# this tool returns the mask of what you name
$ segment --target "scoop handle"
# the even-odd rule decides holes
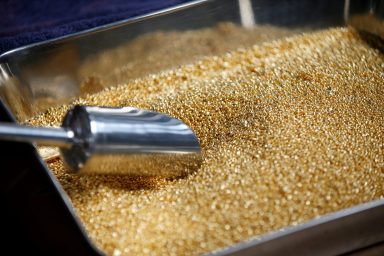
[[[0,122],[0,140],[16,141],[23,142],[27,142],[36,143],[40,145],[53,146],[64,147],[68,147],[72,145],[74,140],[74,132],[70,130],[62,128],[41,127],[37,127],[21,126],[22,125]]]

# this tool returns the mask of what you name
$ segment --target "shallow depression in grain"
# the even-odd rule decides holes
[[[350,28],[338,28],[295,36],[231,52],[219,57],[208,57],[194,64],[142,78],[78,99],[74,103],[111,106],[131,106],[163,112],[179,118],[192,127],[201,141],[204,153],[204,162],[199,171],[183,179],[169,180],[154,178],[107,176],[78,176],[66,173],[60,159],[48,164],[63,186],[90,235],[101,249],[110,254],[198,254],[211,251],[290,225],[294,225],[321,215],[384,196],[384,61],[380,51],[368,45]],[[28,121],[34,125],[58,125],[69,105],[54,108]]]

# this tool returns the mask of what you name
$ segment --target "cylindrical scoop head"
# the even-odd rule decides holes
[[[81,106],[77,106],[68,112],[64,119],[63,127],[72,130],[75,135],[74,144],[70,147],[61,149],[62,156],[69,168],[75,172],[82,173],[128,174],[135,175],[174,177],[183,176],[197,169],[201,161],[201,150],[199,142],[192,130],[185,124],[179,120],[163,114],[129,107],[123,108],[112,108]]]

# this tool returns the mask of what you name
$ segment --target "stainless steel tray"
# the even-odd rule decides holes
[[[298,0],[281,0],[277,1],[259,0],[221,0],[211,1],[201,0],[178,6],[140,17],[119,22],[61,38],[20,48],[6,53],[0,56],[0,98],[18,122],[42,111],[50,105],[57,105],[81,95],[80,84],[85,78],[77,70],[90,58],[131,41],[139,36],[150,32],[170,30],[187,30],[213,26],[219,22],[228,21],[246,26],[266,24],[291,28],[298,32],[343,25],[350,15],[368,13],[378,6],[381,1],[347,0],[343,1],[321,0],[312,1]],[[278,255],[282,254],[307,255],[324,255],[348,253],[368,247],[384,243],[384,198],[376,201],[360,205],[319,218],[294,227],[288,227],[256,239],[240,243],[213,254],[222,255]],[[42,108],[37,102],[48,95],[52,100]],[[146,62],[149,68],[147,73],[158,71],[150,68],[153,63]],[[129,59],[133,63],[140,63],[141,59]],[[61,191],[62,198],[66,199],[66,195]],[[190,61],[185,59],[183,63]]]

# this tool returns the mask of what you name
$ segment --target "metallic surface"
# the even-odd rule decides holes
[[[67,113],[63,123],[64,127],[74,132],[76,143],[69,148],[63,148],[61,152],[66,163],[73,171],[81,173],[104,173],[161,176],[183,176],[198,168],[201,159],[199,142],[191,129],[181,121],[171,117],[157,113],[129,107],[121,108],[108,108],[77,106]]]
[[[70,146],[73,142],[74,134],[72,131],[60,128],[38,127],[33,127],[21,126],[14,124],[4,123],[0,123],[0,140],[7,140],[25,142],[35,143],[43,145],[48,145],[62,147],[66,147]]]
[[[241,24],[237,0],[217,0],[215,1],[194,1],[189,4],[133,19],[117,23],[63,38],[33,45],[12,51],[0,56],[0,97],[19,121],[47,108],[38,106],[37,101],[43,97],[50,98],[50,105],[57,105],[81,95],[79,86],[83,78],[76,72],[86,58],[129,41],[142,34],[160,30],[183,30],[211,26],[220,21],[229,21]],[[297,255],[310,254],[325,255],[350,252],[384,241],[383,233],[384,199],[355,207],[319,218],[298,226],[279,231],[263,237],[236,245],[216,254],[223,255],[260,255],[292,254]],[[351,18],[360,15],[382,17],[377,14],[383,13],[383,1],[379,0],[368,1],[362,0],[330,1],[319,0],[315,1],[269,1],[255,0],[250,2],[253,7],[255,24],[269,24],[293,27],[304,30],[341,25],[346,23],[366,28],[361,22],[351,23]],[[99,164],[105,156],[98,156],[101,161],[88,162],[88,164]]]
[[[365,38],[367,34],[371,34],[384,41],[384,1],[382,0],[367,1],[351,0],[347,0],[345,6],[345,19],[347,24],[352,26],[364,34]]]

